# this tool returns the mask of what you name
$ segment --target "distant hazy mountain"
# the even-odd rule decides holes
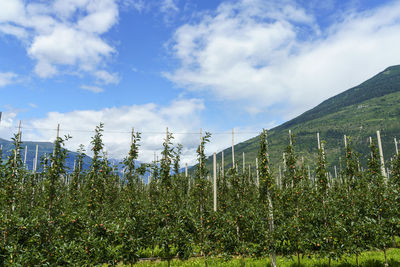
[[[38,145],[38,159],[39,157],[38,166],[39,168],[40,158],[46,154],[48,155],[53,152],[54,148],[54,144],[49,142],[40,142],[24,141],[22,144],[22,148],[20,153],[23,161],[25,156],[25,147],[27,147],[27,153],[26,162],[28,169],[32,170],[35,156],[36,149],[36,145]],[[13,145],[11,141],[5,140],[0,138],[0,145],[3,145],[3,159],[5,159],[13,148]],[[66,161],[68,167],[72,170],[74,165],[74,161],[78,154],[79,153],[68,151],[68,157]],[[86,156],[84,159],[84,164],[83,168],[88,168],[91,162],[91,157]]]

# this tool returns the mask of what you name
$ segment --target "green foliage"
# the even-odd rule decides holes
[[[197,150],[198,163],[196,171],[191,178],[179,172],[182,146],[172,144],[173,136],[169,132],[164,140],[161,160],[153,165],[151,183],[144,184],[146,165],[137,166],[140,143],[140,133],[135,134],[127,157],[124,162],[125,174],[121,178],[110,165],[103,147],[102,135],[103,125],[96,127],[92,142],[93,162],[87,171],[82,170],[84,148],[79,148],[77,164],[72,172],[67,171],[66,165],[67,151],[63,148],[69,137],[55,139],[53,153],[42,158],[41,172],[28,172],[22,164],[19,154],[21,144],[18,134],[14,138],[14,154],[0,164],[0,265],[19,265],[23,266],[44,265],[68,265],[133,264],[143,257],[154,257],[165,260],[166,264],[177,263],[176,259],[203,258],[187,261],[194,264],[251,264],[263,266],[276,260],[276,266],[294,265],[329,264],[336,265],[339,260],[353,261],[356,254],[362,264],[364,251],[379,249],[390,255],[393,237],[398,236],[400,228],[399,157],[395,155],[390,166],[391,179],[385,178],[381,172],[380,158],[375,143],[371,141],[367,168],[361,168],[359,163],[362,156],[355,152],[349,137],[343,156],[343,167],[336,178],[329,173],[324,140],[313,169],[309,173],[297,151],[298,144],[291,135],[282,159],[283,173],[282,181],[273,171],[274,166],[269,157],[269,144],[266,130],[260,134],[258,156],[258,184],[254,170],[249,172],[233,168],[217,172],[217,211],[213,210],[213,188],[206,165],[205,147],[210,140],[211,134],[205,133]],[[262,259],[269,255],[270,260]]]

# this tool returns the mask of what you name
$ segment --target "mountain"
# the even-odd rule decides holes
[[[317,131],[322,139],[326,141],[326,154],[332,172],[333,165],[339,166],[339,157],[344,156],[344,145],[343,136],[346,135],[352,138],[353,147],[357,152],[361,153],[360,158],[362,165],[366,165],[366,158],[369,153],[368,142],[369,135],[376,139],[376,131],[380,129],[383,146],[385,161],[389,160],[395,152],[394,138],[400,136],[400,65],[390,67],[359,85],[326,100],[317,106],[305,112],[299,116],[268,131],[270,158],[276,172],[278,164],[282,166],[282,153],[289,142],[288,131],[291,130],[295,137],[295,150],[298,154],[299,158],[304,157],[306,165],[313,167],[317,156]],[[254,168],[258,150],[259,138],[255,137],[235,145],[235,159],[240,169],[242,165],[242,154],[245,153],[246,165],[250,164]],[[224,149],[225,167],[232,167],[231,147]],[[211,170],[212,157],[208,157],[207,165]],[[221,151],[217,156],[218,162],[221,162]]]
[[[38,169],[40,164],[40,157],[46,155],[53,153],[54,148],[54,144],[50,142],[39,142],[23,141],[22,146],[20,154],[23,161],[25,156],[25,147],[27,147],[27,151],[26,164],[28,169],[31,170],[33,169],[34,160],[36,151],[36,145],[38,145]],[[0,146],[3,145],[3,160],[10,155],[10,152],[14,147],[12,142],[4,139],[0,139]],[[75,159],[79,154],[75,152],[68,151],[68,156],[66,160],[66,165],[71,171],[73,168]],[[83,168],[85,169],[89,167],[91,162],[91,158],[87,156],[84,159],[84,164]]]

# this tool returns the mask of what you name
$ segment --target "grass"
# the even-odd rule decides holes
[[[218,258],[211,258],[207,260],[208,266],[249,266],[254,267],[269,266],[269,259],[265,258],[260,259],[250,258],[236,258],[228,261]],[[362,253],[359,257],[359,264],[363,267],[384,267],[384,255],[382,251],[369,251]],[[301,267],[314,266],[321,267],[328,266],[328,259],[310,258],[304,257],[301,261]],[[194,258],[186,261],[174,260],[171,262],[171,266],[205,266],[204,259]],[[387,252],[389,266],[393,267],[400,266],[400,249],[389,249]],[[339,261],[332,261],[330,266],[341,267],[347,267],[356,266],[356,256],[343,258]],[[293,267],[297,266],[297,259],[293,258],[293,259],[281,257],[277,257],[277,266],[288,267]],[[135,266],[142,267],[150,266],[155,267],[169,266],[166,261],[144,261],[136,264]]]

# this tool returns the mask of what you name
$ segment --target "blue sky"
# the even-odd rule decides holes
[[[143,133],[142,160],[148,160],[161,149],[163,132],[167,126],[175,135],[176,142],[184,144],[184,161],[192,162],[200,128],[215,133],[208,150],[209,154],[231,144],[229,133],[233,127],[237,133],[236,142],[248,139],[264,128],[270,128],[296,116],[318,104],[325,99],[356,85],[389,66],[400,64],[400,1],[328,1],[202,0],[57,0],[52,1],[0,0],[0,110],[3,114],[0,130],[0,138],[9,138],[21,119],[24,140],[52,141],[57,123],[61,124],[62,133],[68,133],[73,136],[66,146],[75,150],[81,142],[88,146],[94,127],[101,121],[105,123],[104,141],[111,157],[121,158],[126,154],[131,126]]]

